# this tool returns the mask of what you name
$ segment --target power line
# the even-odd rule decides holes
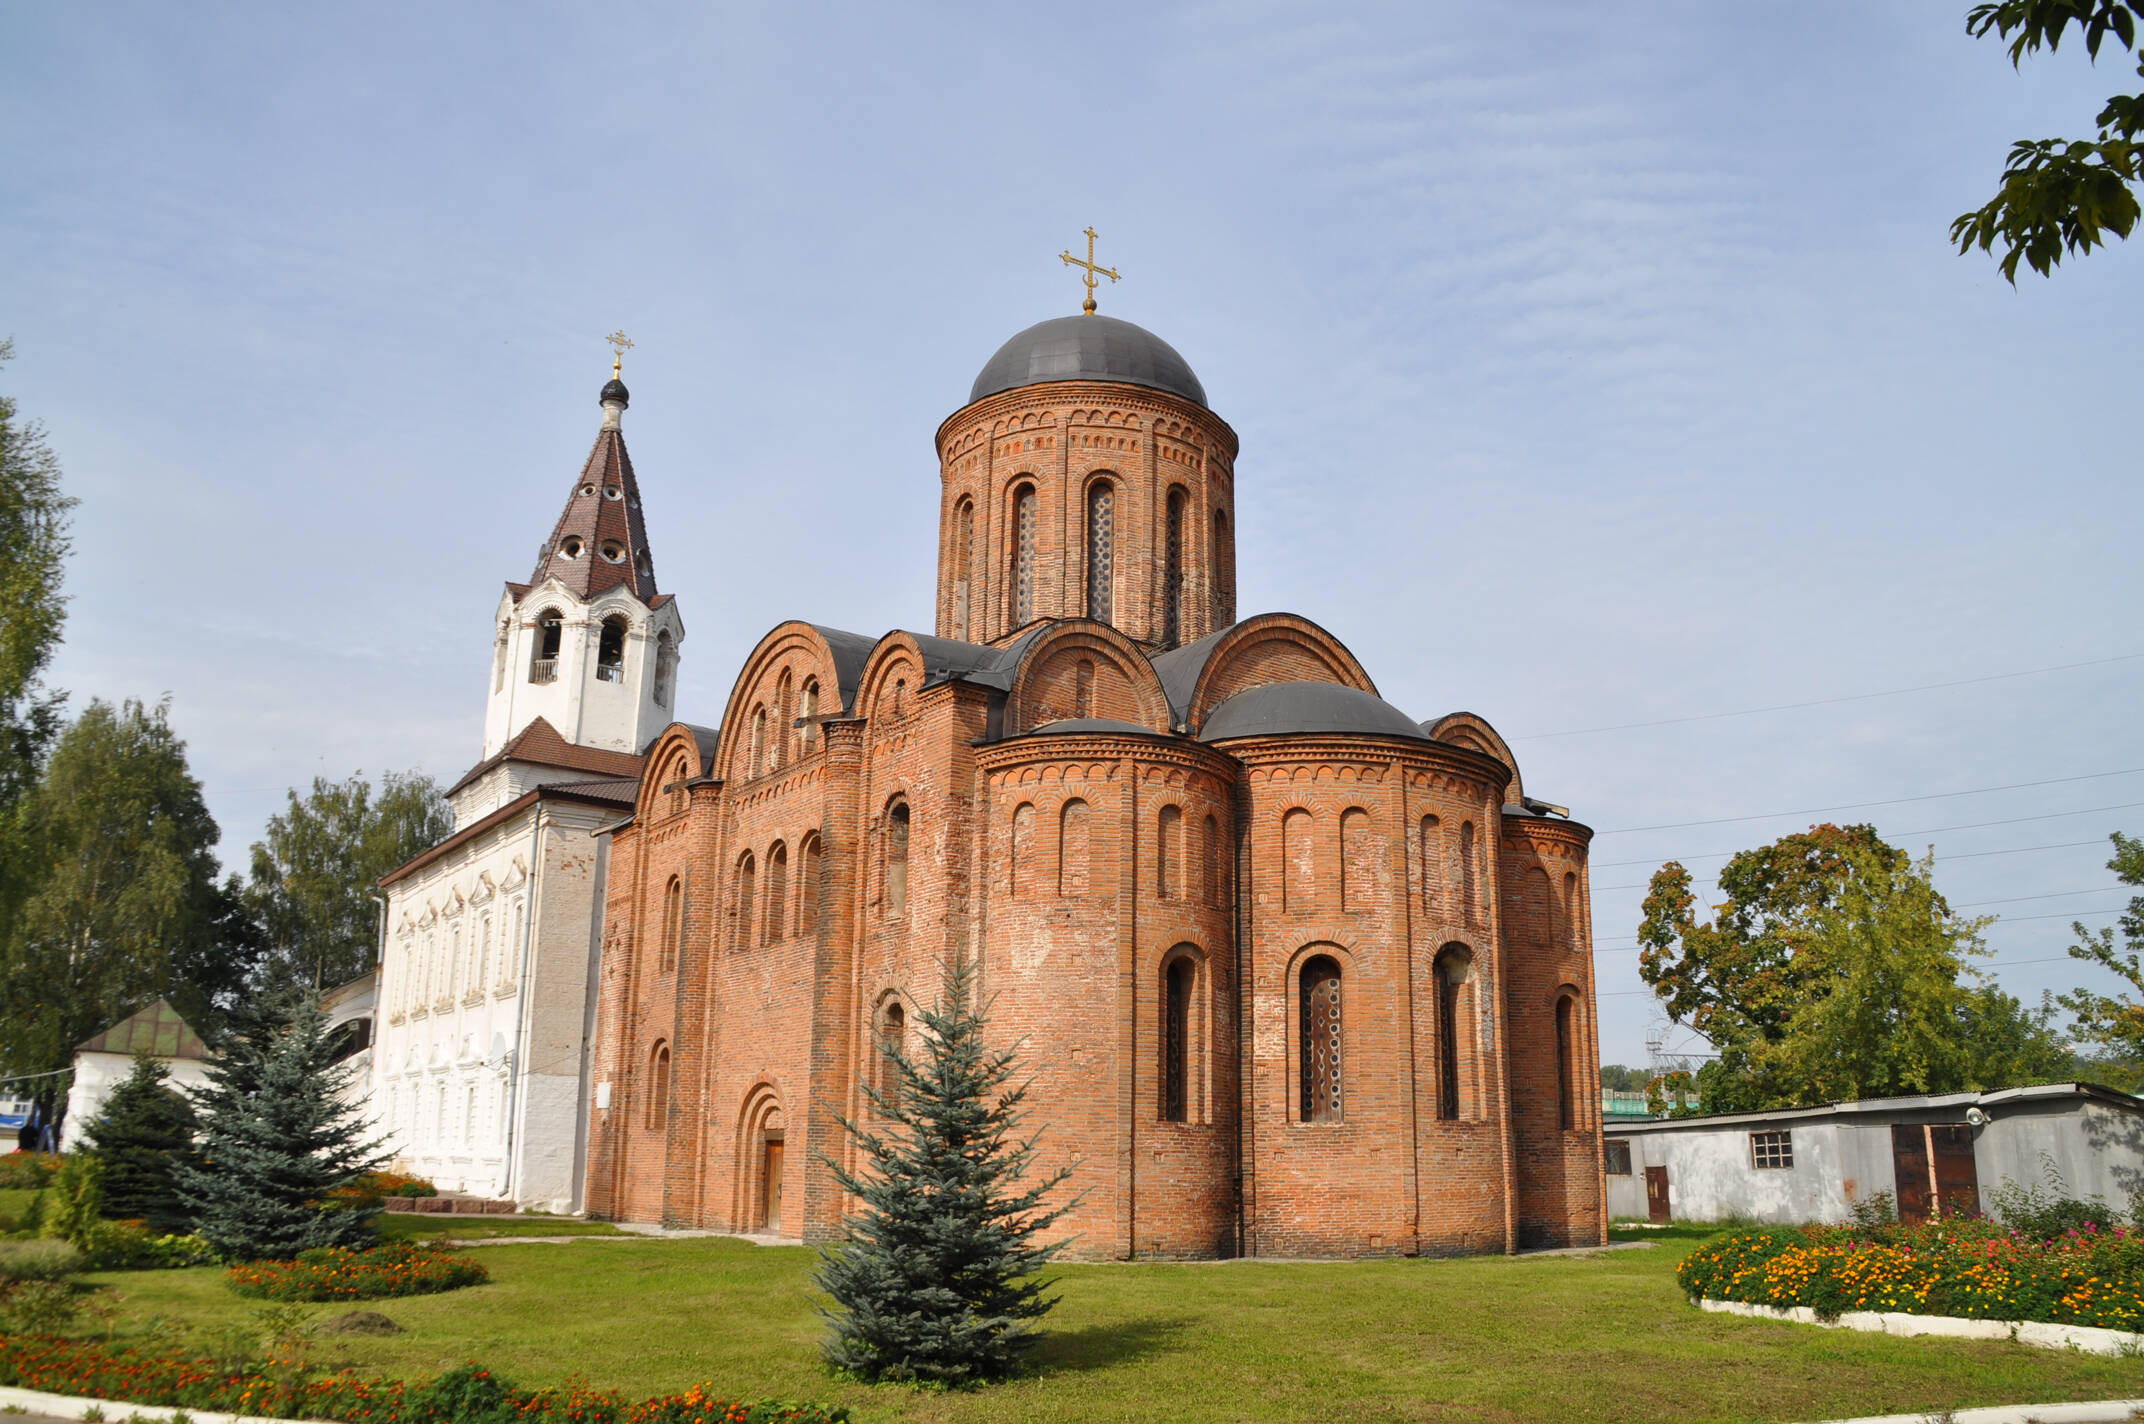
[[[2128,887],[2116,885],[2089,890],[2081,890],[2065,892],[2054,892],[1962,903],[1951,908],[1957,909],[1982,907],[1992,905],[2086,894],[2101,893],[2123,890]]]
[[[1933,793],[1865,802],[1692,821],[1596,831],[1596,837],[1614,834],[1623,834],[1733,823],[1782,817],[1819,814],[1966,796],[2076,782],[2144,772],[2144,767],[2103,772],[1939,793]]]
[[[2057,841],[2052,845],[2014,845],[2005,851],[1962,851],[1954,856],[1938,856],[1935,864],[1948,864],[1953,860],[1978,860],[1983,856],[2023,856],[2028,851],[2066,851],[2082,845],[2105,845],[2105,835],[2094,841]],[[1607,894],[1612,890],[1643,890],[1654,881],[1635,881],[1627,886],[1593,886],[1593,894]],[[1689,856],[1689,860],[1713,860],[1713,856]],[[1739,856],[1742,851],[1726,851],[1727,856]],[[1649,860],[1638,860],[1637,864],[1654,864]],[[1681,856],[1668,856],[1667,860],[1681,860]],[[1925,836],[1925,830],[1917,830],[1917,836]]]
[[[2127,912],[2126,907],[2109,908],[2019,916],[2001,917],[1999,925],[2009,925],[2031,921],[2050,919],[2075,920],[2105,915],[2119,915]],[[1595,944],[1596,951],[1605,950],[1612,952],[1635,952],[1639,947],[1633,935],[1631,944]]]
[[[2144,807],[2144,801],[2061,812],[1899,832],[1887,833],[1901,840],[1916,836],[2062,818]],[[1661,863],[1666,859],[1689,861],[1730,858],[1743,852],[1742,850],[1681,856],[1656,856],[1616,862],[1590,862],[1594,868],[1618,868],[1636,865]],[[2103,836],[2097,841],[2077,844],[2105,844]]]
[[[1838,696],[1792,703],[1578,729],[1513,736],[1509,741],[1528,741],[1684,724],[1841,704],[1986,683],[2111,664],[2144,658],[2144,652],[2090,660],[2080,662],[1920,685],[1882,691]]]

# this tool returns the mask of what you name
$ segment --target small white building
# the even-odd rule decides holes
[[[451,835],[382,879],[387,908],[368,1081],[372,1124],[402,1169],[441,1187],[560,1213],[580,1210],[584,1179],[589,1071],[608,842],[593,833],[632,811],[646,747],[670,720],[683,627],[674,599],[657,591],[636,481],[620,430],[627,389],[615,378],[601,390],[602,426],[528,584],[508,582],[496,615],[482,759],[447,792],[457,822]]]
[[[2086,1082],[1993,1091],[1879,1099],[1798,1109],[1608,1124],[1604,1136],[1610,1217],[1711,1222],[1733,1216],[1778,1224],[1843,1221],[1857,1202],[1888,1192],[1902,1220],[1924,1220],[1938,1204],[1944,1214],[1993,1213],[1990,1193],[2008,1181],[2039,1186],[2051,1162],[2072,1197],[2099,1200],[2124,1215],[2132,1193],[2144,1189],[2144,1099]]]
[[[167,1067],[170,1086],[189,1093],[205,1085],[212,1055],[195,1031],[166,1000],[161,999],[78,1045],[73,1064],[73,1078],[61,1131],[60,1151],[73,1152],[82,1146],[86,1129],[99,1115],[112,1090],[132,1074],[136,1054],[146,1053]]]

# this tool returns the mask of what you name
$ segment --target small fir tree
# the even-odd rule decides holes
[[[1039,1334],[1039,1321],[1057,1302],[1037,1274],[1062,1245],[1037,1246],[1035,1239],[1077,1203],[1046,1211],[1043,1200],[1072,1174],[1068,1167],[1022,1188],[1040,1134],[1016,1138],[1027,1088],[1014,1084],[1016,1050],[992,1050],[984,1044],[985,1014],[973,1003],[974,969],[958,958],[947,967],[941,1004],[922,1014],[920,1062],[889,1041],[878,1046],[892,1066],[893,1092],[866,1083],[864,1095],[886,1132],[841,1119],[869,1166],[856,1176],[826,1158],[840,1186],[860,1199],[863,1209],[849,1220],[844,1244],[825,1253],[815,1282],[835,1300],[823,1353],[831,1364],[868,1380],[910,1380],[947,1384],[1002,1378],[1016,1368]]]
[[[197,1219],[197,1232],[228,1257],[241,1260],[294,1258],[301,1251],[322,1246],[359,1247],[370,1244],[376,1204],[369,1209],[328,1205],[329,1194],[385,1163],[377,1143],[365,1140],[357,1110],[341,1098],[352,1070],[335,1062],[335,1040],[316,994],[306,993],[284,1023],[259,1022],[231,1035],[198,1099],[204,1122],[198,1161],[178,1165],[179,1198]]]
[[[189,1230],[190,1216],[178,1197],[175,1175],[179,1163],[192,1159],[198,1122],[191,1103],[168,1085],[168,1067],[151,1055],[137,1054],[131,1075],[113,1090],[96,1119],[84,1130],[88,1146],[103,1163],[103,1215],[118,1220],[141,1219],[160,1234]]]
[[[87,1248],[103,1207],[103,1168],[98,1158],[77,1152],[64,1158],[45,1196],[41,1228],[42,1236],[63,1240],[79,1248]]]

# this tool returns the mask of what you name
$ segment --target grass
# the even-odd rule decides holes
[[[375,1218],[383,1242],[449,1237],[462,1241],[512,1237],[589,1236],[616,1236],[626,1234],[610,1223],[588,1221],[573,1217],[454,1215],[436,1214],[384,1213]]]
[[[1103,1265],[1062,1268],[1062,1298],[1032,1377],[994,1388],[950,1395],[834,1380],[818,1364],[811,1251],[710,1238],[550,1244],[484,1253],[493,1283],[440,1296],[375,1302],[406,1334],[320,1342],[319,1359],[409,1377],[479,1360],[515,1382],[544,1385],[578,1374],[636,1397],[708,1380],[723,1392],[848,1403],[861,1423],[1027,1421],[1227,1421],[1542,1420],[1778,1421],[2134,1395],[2144,1389],[2144,1364],[2000,1343],[1896,1338],[1704,1314],[1685,1304],[1672,1275],[1688,1239],[1593,1256],[1333,1264]],[[249,1319],[256,1304],[231,1296],[216,1269],[91,1276],[125,1294],[116,1326],[122,1340],[156,1316],[207,1332]]]

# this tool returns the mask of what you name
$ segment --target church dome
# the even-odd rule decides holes
[[[599,394],[599,403],[616,402],[629,407],[629,392],[621,380],[614,378],[603,386]]]
[[[1398,709],[1370,693],[1333,683],[1299,681],[1262,685],[1234,695],[1214,708],[1200,729],[1199,741],[1212,742],[1251,736],[1333,733],[1398,737],[1418,741],[1428,740],[1419,725]]]
[[[1045,320],[1015,335],[997,351],[977,376],[971,391],[970,403],[1006,390],[1053,381],[1109,381],[1157,389],[1207,406],[1202,384],[1179,353],[1165,341],[1133,323],[1097,314],[1082,314]]]

